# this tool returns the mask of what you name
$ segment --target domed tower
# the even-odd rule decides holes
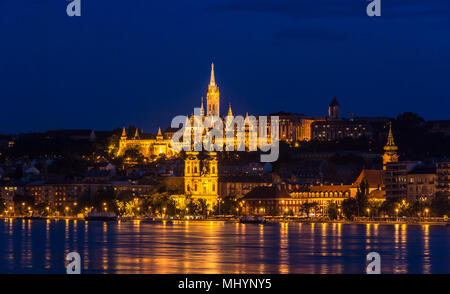
[[[340,106],[339,102],[338,102],[336,97],[335,96],[329,105],[329,109],[328,112],[330,120],[339,119],[340,113]]]

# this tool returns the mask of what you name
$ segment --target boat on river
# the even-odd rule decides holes
[[[87,221],[117,221],[119,218],[115,213],[107,212],[90,212],[83,218]]]
[[[258,215],[254,216],[250,215],[251,216],[244,216],[239,219],[240,223],[247,223],[262,224],[266,223],[266,222],[263,216]]]

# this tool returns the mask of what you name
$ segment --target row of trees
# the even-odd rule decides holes
[[[220,198],[217,204],[211,207],[204,199],[194,199],[189,196],[183,198],[178,196],[173,196],[168,192],[161,192],[155,189],[149,197],[135,197],[131,191],[124,191],[116,194],[113,190],[100,191],[93,195],[86,194],[78,198],[76,202],[55,207],[46,202],[35,204],[33,196],[16,194],[14,198],[14,206],[8,207],[5,202],[0,201],[0,212],[3,213],[18,215],[40,215],[44,216],[55,215],[63,215],[67,216],[92,211],[101,211],[112,212],[124,216],[153,216],[200,215],[235,214],[239,214],[239,201],[234,197],[228,197]]]

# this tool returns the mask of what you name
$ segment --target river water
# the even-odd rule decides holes
[[[81,257],[82,273],[141,273],[152,274],[175,273],[209,273],[213,274],[240,273],[318,273],[322,274],[365,273],[366,255],[370,252],[378,252],[381,257],[381,273],[450,273],[450,226],[411,225],[311,224],[301,223],[259,224],[243,224],[228,222],[181,222],[172,224],[144,223],[139,221],[119,222],[88,222],[77,220],[22,220],[2,219],[0,223],[0,273],[66,273],[65,255],[71,252],[78,252]]]

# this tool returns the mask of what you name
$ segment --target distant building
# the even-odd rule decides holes
[[[379,170],[363,170],[359,176],[352,185],[303,185],[281,184],[274,184],[271,186],[263,186],[255,187],[242,198],[246,209],[244,211],[248,214],[256,214],[279,215],[287,213],[295,215],[302,215],[301,207],[306,203],[317,203],[317,208],[316,213],[324,215],[330,202],[340,206],[344,200],[356,196],[359,187],[363,180],[366,180],[368,185],[369,200],[381,202],[386,200],[384,186],[383,171]]]
[[[249,215],[280,215],[288,213],[299,214],[302,201],[296,200],[285,190],[281,190],[276,187],[271,186],[269,187],[256,187],[242,198],[243,208],[243,213]]]
[[[350,196],[355,197],[360,186],[363,181],[366,180],[368,186],[369,200],[379,201],[383,201],[386,199],[386,195],[384,179],[382,170],[372,170],[364,169],[356,180],[352,185],[350,189]]]
[[[436,191],[436,167],[430,167],[418,166],[413,169],[407,174],[407,201],[411,203],[418,201],[426,202],[430,202],[435,195]]]
[[[301,114],[290,113],[284,112],[279,112],[270,115],[279,117],[279,137],[281,141],[288,143],[293,143],[301,141],[310,141],[312,137],[311,132],[311,123],[318,121],[323,121],[327,118],[323,117],[311,117]]]
[[[127,150],[132,149],[138,150],[145,158],[149,159],[153,157],[155,158],[163,155],[168,158],[173,157],[176,153],[171,147],[171,137],[164,136],[159,128],[156,136],[149,134],[145,134],[136,129],[134,136],[129,137],[124,127],[120,138],[119,145],[118,156],[123,156]]]
[[[429,132],[434,133],[440,133],[445,135],[446,136],[450,136],[450,120],[440,120],[436,121],[429,121],[425,123],[425,127],[427,128]]]
[[[225,176],[223,177],[219,177],[219,193],[220,197],[230,197],[242,198],[246,194],[256,187],[267,186],[271,185],[270,181],[267,177],[257,176]]]
[[[357,117],[348,119],[342,118],[340,115],[341,111],[339,102],[335,96],[329,105],[328,112],[328,117],[322,120],[317,120],[311,123],[311,139],[319,141],[332,141],[341,140],[345,138],[349,138],[356,139],[365,137],[378,140],[381,132],[382,134],[389,119],[388,118],[378,117]]]
[[[11,208],[9,207],[14,207],[14,196],[18,194],[23,194],[23,190],[20,186],[9,183],[5,183],[5,184],[0,186],[0,201],[2,201],[5,203],[8,210]],[[1,215],[3,213],[1,212],[0,212]]]
[[[407,177],[408,173],[412,171],[420,162],[414,161],[401,161],[399,162],[393,162],[385,164],[384,175],[384,180],[386,192],[386,198],[396,201],[405,200],[407,199],[408,191],[408,186]]]
[[[154,190],[155,186],[153,185],[138,185],[127,182],[88,183],[72,182],[51,182],[40,181],[36,182],[31,182],[23,187],[24,193],[33,197],[35,204],[46,204],[55,209],[68,207],[71,209],[76,206],[82,197],[94,197],[98,193],[107,192],[116,195],[124,191],[130,192],[133,197],[149,197]]]
[[[340,120],[333,120],[321,121],[312,123],[311,127],[312,139],[319,141],[332,141],[341,140],[345,138],[349,138],[356,139],[365,137],[370,139],[373,135],[371,125],[367,122],[363,120],[346,120],[342,119]]]
[[[310,185],[312,186],[301,187],[291,192],[291,196],[301,204],[308,203],[317,203],[321,212],[324,212],[329,203],[335,203],[339,205],[346,199],[350,197],[350,193],[351,185]]]
[[[446,160],[437,163],[437,192],[441,193],[442,195],[446,195],[450,201],[450,160]]]

